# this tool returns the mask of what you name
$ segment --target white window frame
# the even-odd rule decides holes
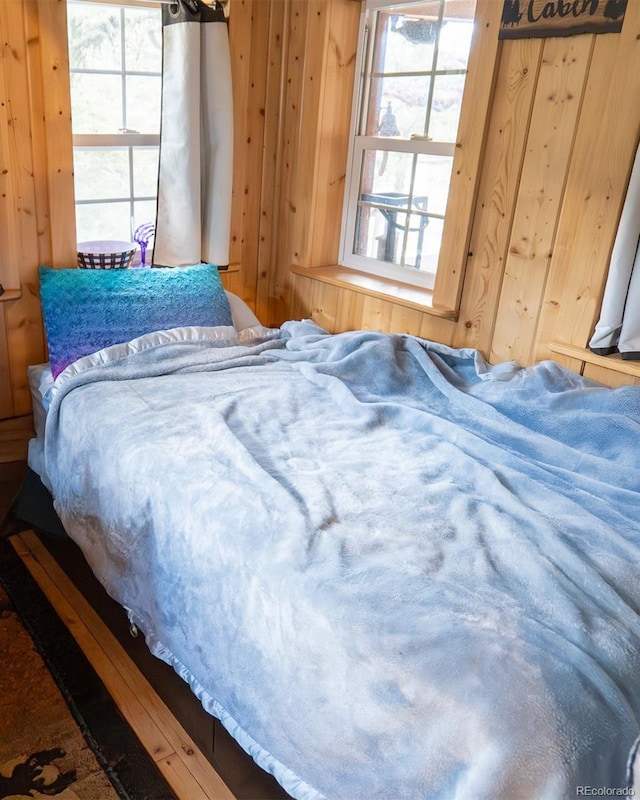
[[[160,134],[139,133],[123,127],[119,132],[91,134],[72,134],[72,142],[74,153],[77,148],[101,148],[106,149],[127,148],[129,167],[129,195],[120,197],[98,198],[79,200],[75,198],[75,206],[117,203],[129,203],[130,211],[129,217],[133,219],[134,203],[156,200],[156,196],[138,196],[134,195],[133,176],[133,148],[160,147]],[[146,71],[126,70],[126,63],[120,70],[80,69],[70,67],[70,75],[79,74],[120,75],[122,80],[123,115],[126,114],[126,77],[130,75],[148,76],[157,74],[161,78],[161,72],[153,73]],[[67,0],[67,5],[83,4],[112,5],[121,8],[156,8],[160,11],[162,3],[158,0]],[[121,30],[123,53],[124,51],[124,26]],[[149,249],[148,256],[153,255]]]
[[[447,156],[454,157],[457,143],[435,141],[419,136],[413,136],[409,139],[393,137],[389,138],[362,135],[367,99],[364,94],[370,83],[367,79],[371,72],[370,64],[365,59],[373,57],[373,48],[369,48],[369,38],[373,33],[368,26],[368,17],[381,9],[391,10],[395,7],[405,7],[412,3],[418,4],[424,0],[399,0],[395,3],[388,0],[362,0],[362,8],[357,49],[356,76],[351,122],[340,245],[340,263],[345,266],[402,283],[433,290],[437,273],[424,270],[413,270],[407,267],[352,253],[356,230],[358,210],[362,204],[359,198],[360,188],[360,172],[365,150],[385,151]],[[445,220],[447,215],[429,212],[429,217]],[[464,107],[467,88],[466,83],[461,106]]]

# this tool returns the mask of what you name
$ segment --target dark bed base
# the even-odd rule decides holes
[[[26,529],[34,529],[42,542],[116,637],[140,670],[239,800],[286,800],[289,796],[272,776],[263,771],[239,746],[216,719],[206,713],[187,685],[170,666],[150,654],[142,637],[135,638],[130,635],[128,619],[122,607],[107,594],[88,566],[80,549],[67,535],[54,509],[51,496],[36,473],[30,469],[3,525],[2,535],[10,535]]]

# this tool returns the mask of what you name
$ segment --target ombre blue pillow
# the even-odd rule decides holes
[[[77,359],[111,345],[127,342],[146,333],[186,326],[229,326],[233,324],[230,307],[216,267],[207,263],[188,267],[116,269],[105,270],[40,268],[40,295],[52,373],[54,378],[67,366]]]

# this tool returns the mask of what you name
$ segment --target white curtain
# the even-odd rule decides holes
[[[153,264],[160,266],[177,266],[205,262],[224,268],[228,266],[229,255],[233,149],[232,89],[228,30],[221,5],[207,6],[199,0],[179,0],[173,4],[163,5],[163,74],[158,199]]]
[[[623,359],[640,360],[640,147],[636,155],[613,249],[601,312],[601,316],[589,344],[590,349],[597,354],[606,355],[619,351]]]

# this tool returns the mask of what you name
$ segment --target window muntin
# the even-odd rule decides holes
[[[142,8],[80,0],[67,0],[75,184],[77,237],[79,241],[110,238],[129,240],[138,225],[155,221],[160,118],[162,29],[160,7]]]
[[[361,83],[355,100],[340,259],[345,265],[432,288],[437,268],[472,34],[475,0],[418,0],[402,3],[390,3],[386,0],[365,0],[359,47]]]

